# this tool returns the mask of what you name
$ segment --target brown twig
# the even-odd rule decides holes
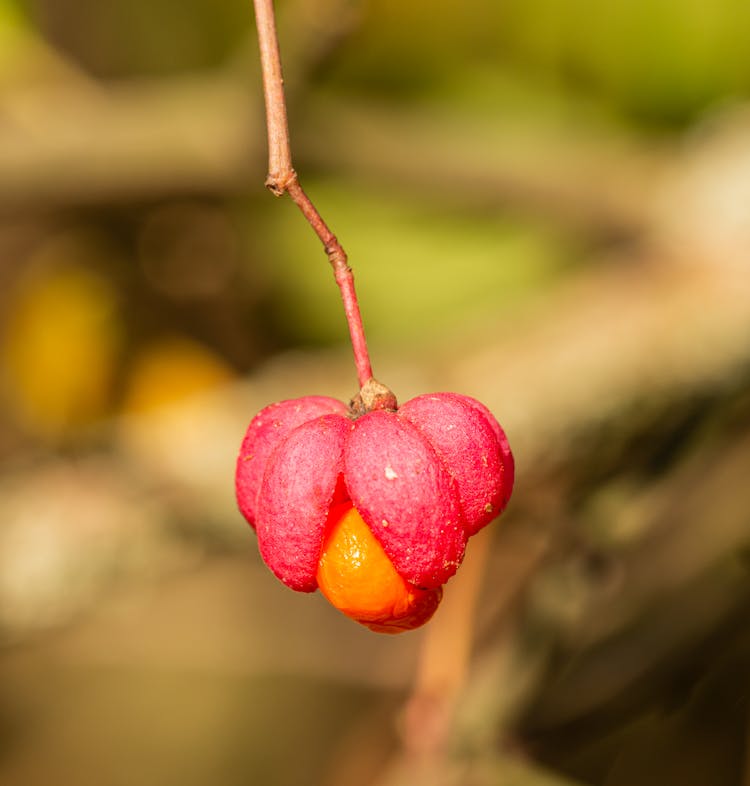
[[[340,290],[350,334],[360,388],[372,379],[372,371],[352,273],[345,251],[302,188],[292,165],[291,151],[283,80],[273,4],[273,0],[254,0],[265,99],[269,158],[269,167],[266,185],[277,197],[287,193],[299,208],[321,241],[333,269],[336,282]]]
[[[475,536],[461,570],[448,587],[442,606],[425,634],[420,653],[415,683],[404,710],[402,722],[402,736],[405,750],[410,753],[438,756],[445,753],[452,725],[456,702],[467,678],[475,628],[477,601],[490,547],[491,528],[486,528]]]

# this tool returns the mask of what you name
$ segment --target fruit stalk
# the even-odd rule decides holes
[[[293,168],[281,63],[275,19],[273,0],[254,0],[266,113],[269,161],[268,173],[265,184],[274,195],[279,196],[287,193],[299,208],[321,241],[334,273],[335,279],[340,291],[351,340],[360,389],[373,377],[360,310],[354,284],[354,277],[345,251],[301,186],[296,172]]]

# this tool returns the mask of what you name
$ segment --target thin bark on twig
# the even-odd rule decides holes
[[[404,711],[402,736],[405,749],[411,753],[433,755],[443,751],[450,734],[455,706],[468,674],[475,628],[477,599],[484,574],[490,545],[491,529],[486,528],[474,537],[461,570],[448,586],[442,605],[427,631],[421,647],[415,684]]]
[[[279,47],[272,0],[254,0],[263,79],[269,153],[269,169],[265,184],[277,197],[287,193],[299,208],[321,241],[333,269],[336,282],[340,290],[354,354],[360,389],[373,378],[360,311],[354,286],[353,276],[345,251],[302,188],[292,164],[291,151]]]

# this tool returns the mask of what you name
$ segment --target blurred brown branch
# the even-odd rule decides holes
[[[187,192],[234,193],[244,191],[260,176],[264,143],[259,102],[249,99],[245,85],[231,73],[213,76],[105,87],[96,92],[66,83],[0,95],[0,210],[36,210],[94,201],[117,201]],[[328,102],[294,132],[302,160],[328,171],[345,170],[381,180],[398,180],[422,192],[438,187],[464,204],[503,204],[553,214],[563,220],[620,232],[639,230],[648,219],[650,200],[643,195],[643,182],[653,183],[668,163],[658,153],[627,145],[618,150],[595,138],[582,144],[573,137],[519,139],[512,129],[495,128],[491,137],[482,139],[470,125],[447,128],[441,115],[405,111],[397,115],[368,106],[366,111]],[[321,144],[321,139],[338,139],[336,146]],[[381,152],[376,161],[371,154],[373,148]]]
[[[196,192],[224,193],[244,187],[264,144],[252,121],[257,117],[247,107],[247,96],[240,86],[226,79],[206,77],[154,84],[131,84],[94,92],[71,85],[32,89],[0,96],[0,210],[30,212],[93,202],[114,202]]]
[[[32,85],[16,85],[0,93],[0,211],[35,210],[95,201],[117,201],[187,192],[232,193],[245,190],[257,179],[264,144],[259,101],[248,98],[246,70],[235,66],[208,76],[105,86],[81,77],[62,62],[43,80]],[[619,148],[594,135],[582,141],[571,133],[540,137],[511,127],[483,129],[434,113],[392,112],[340,103],[316,101],[318,109],[294,132],[302,157],[330,172],[342,168],[374,178],[400,181],[426,192],[439,185],[465,204],[501,202],[556,213],[561,219],[629,231],[642,225],[651,203],[644,198],[642,183],[652,182],[665,163],[658,151],[643,149],[626,140]],[[327,26],[329,36],[318,41],[339,40],[332,32],[347,27],[356,16],[348,3],[330,3],[329,13],[339,23]],[[291,46],[292,93],[316,62],[312,55],[302,61]],[[311,36],[298,33],[318,26],[298,25],[291,44],[305,45]],[[336,145],[323,144],[321,140],[337,138]],[[373,148],[381,151],[376,161],[369,152]],[[348,12],[335,15],[343,4]]]

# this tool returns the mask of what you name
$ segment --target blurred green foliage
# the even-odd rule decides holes
[[[252,24],[251,4],[242,0],[223,0],[220,4],[209,0],[155,0],[147,2],[133,2],[125,0],[18,0],[36,26],[95,75],[109,78],[169,74],[218,66],[241,44]]]
[[[618,113],[638,121],[673,124],[688,121],[714,103],[746,93],[750,87],[750,61],[747,44],[750,28],[750,6],[741,0],[619,0],[603,3],[593,0],[476,0],[466,3],[384,0],[369,1],[364,25],[349,40],[328,71],[329,80],[353,90],[367,89],[412,97],[423,92],[438,92],[453,81],[454,72],[480,67],[511,71],[542,84],[553,84],[560,90],[593,95]]]
[[[661,122],[686,121],[716,101],[746,91],[750,85],[750,65],[746,44],[750,27],[750,6],[740,0],[688,0],[658,0],[654,2],[620,0],[601,4],[593,0],[533,0],[529,2],[504,3],[507,14],[499,32],[499,48],[513,64],[530,67],[565,83],[591,90],[620,111],[639,119]]]
[[[309,181],[308,189],[324,215],[335,216],[337,230],[347,241],[347,248],[355,273],[369,338],[382,344],[396,343],[406,336],[415,342],[439,341],[461,331],[476,331],[476,327],[501,314],[509,314],[518,301],[550,286],[568,267],[572,257],[561,235],[510,219],[449,212],[437,205],[420,204],[402,195],[358,187],[356,200],[348,183],[328,180]],[[258,259],[274,289],[278,305],[276,329],[294,343],[340,343],[346,340],[346,329],[337,290],[318,241],[292,207],[271,203],[258,220],[276,246],[274,255]]]
[[[456,72],[467,74],[466,89],[474,68],[512,73],[528,80],[530,90],[535,83],[592,96],[625,117],[650,123],[685,123],[715,103],[746,94],[750,86],[750,60],[746,43],[750,34],[750,6],[742,0],[614,0],[605,4],[592,0],[472,0],[459,4],[445,0],[372,0],[348,5],[361,12],[361,24],[325,61],[320,76],[327,84],[358,93],[372,92],[410,99],[457,89]],[[127,0],[5,0],[0,6],[0,29],[16,18],[19,7],[38,27],[93,72],[108,77],[170,73],[216,66],[238,51],[251,27],[250,4],[244,0],[205,0],[134,2]],[[301,10],[314,15],[314,3],[278,2],[281,15]]]

